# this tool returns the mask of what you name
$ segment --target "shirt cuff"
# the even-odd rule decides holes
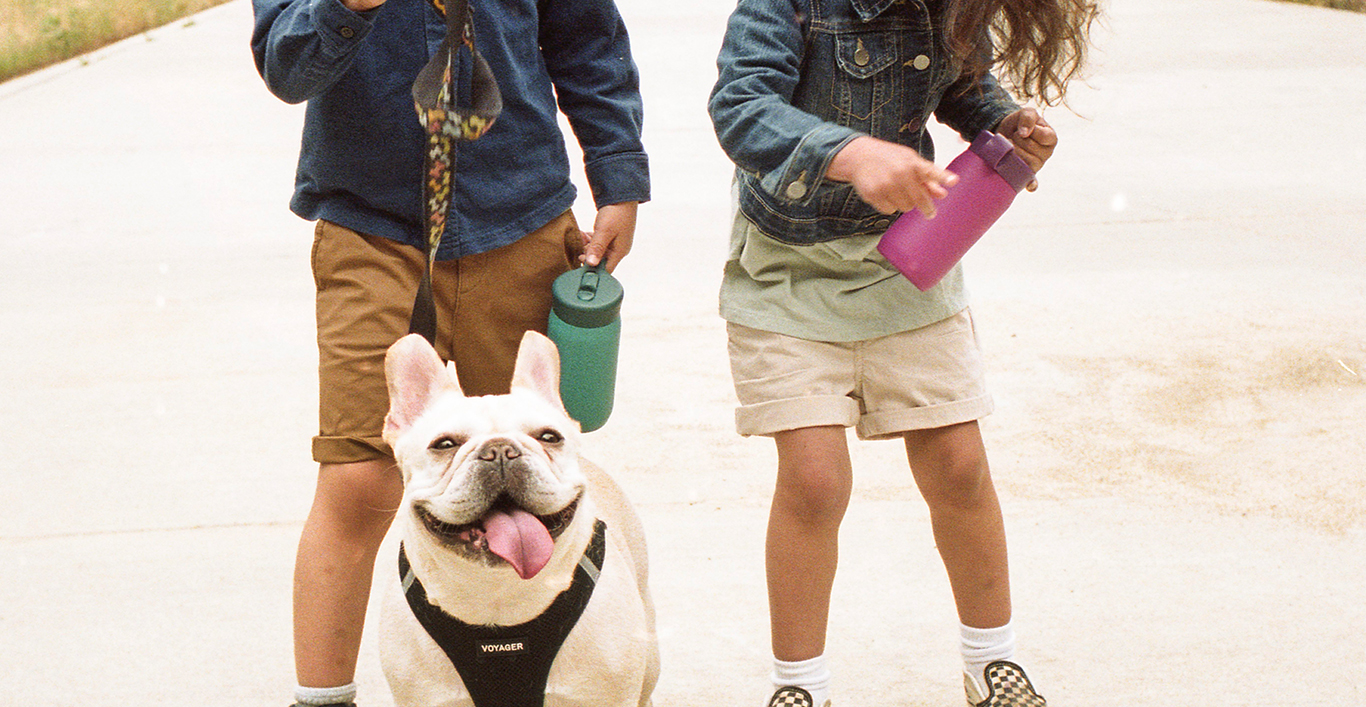
[[[803,205],[810,202],[836,154],[861,134],[849,128],[831,123],[822,123],[802,137],[792,155],[776,170],[761,177],[759,185],[781,203]]]
[[[315,4],[315,16],[319,35],[330,51],[342,53],[349,51],[372,30],[375,16],[383,6],[363,12],[352,11],[339,0],[318,0]]]
[[[643,151],[613,155],[595,160],[585,165],[586,176],[596,207],[613,204],[628,202],[645,202],[650,200],[650,182],[647,156]]]

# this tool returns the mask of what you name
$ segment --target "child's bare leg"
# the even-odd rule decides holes
[[[778,455],[778,471],[768,528],[766,552],[773,654],[780,661],[801,661],[823,655],[831,591],[837,563],[839,527],[851,496],[852,474],[844,427],[826,426],[785,431],[775,435]]]
[[[905,435],[908,458],[916,482],[929,507],[934,536],[949,577],[960,621],[969,627],[992,628],[1004,626],[1012,620],[1005,533],[999,503],[991,478],[979,428],[976,421],[937,429],[913,431]]]
[[[302,533],[295,570],[294,625],[296,669],[299,685],[306,688],[340,687],[353,681],[377,552],[393,518],[403,492],[402,481],[391,459],[345,464],[321,464],[314,502]]]

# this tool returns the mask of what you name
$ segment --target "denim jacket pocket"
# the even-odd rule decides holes
[[[891,66],[896,61],[896,36],[889,32],[851,32],[835,34],[837,62],[842,70],[855,78],[868,78]]]
[[[883,31],[838,32],[835,36],[835,58],[839,70],[834,77],[831,95],[832,107],[844,118],[840,123],[866,131],[874,114],[896,98],[897,88],[893,85],[896,73],[887,70],[896,64],[898,39],[894,33]]]

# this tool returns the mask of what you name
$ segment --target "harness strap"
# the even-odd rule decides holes
[[[412,91],[418,118],[425,130],[427,147],[424,158],[424,195],[427,261],[414,303],[410,324],[410,333],[419,333],[435,344],[436,316],[431,279],[437,251],[445,231],[454,177],[456,141],[475,140],[489,130],[501,111],[501,95],[491,70],[475,47],[473,22],[467,0],[453,0],[447,9],[446,0],[429,0],[434,8],[446,18],[446,34],[441,45],[418,75]],[[462,48],[468,51],[470,59],[470,94],[463,105],[459,102],[456,87],[456,69]]]
[[[560,648],[589,602],[605,557],[605,521],[596,520],[592,538],[576,569],[570,587],[559,594],[544,613],[528,622],[513,626],[484,626],[468,624],[445,613],[428,601],[425,590],[413,572],[401,547],[399,555],[399,570],[408,604],[419,622],[452,662],[477,707],[543,707],[550,668]]]

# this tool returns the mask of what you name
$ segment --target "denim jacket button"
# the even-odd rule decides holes
[[[797,181],[789,184],[785,191],[787,197],[794,200],[798,200],[807,194],[807,187],[803,182]]]
[[[871,56],[864,46],[861,39],[857,41],[857,46],[853,56],[855,64],[860,67],[866,66],[871,61]]]
[[[351,27],[345,26],[341,26],[338,31],[343,38],[350,39],[354,37],[355,31]]]
[[[924,54],[920,54],[914,58],[912,64],[915,69],[923,71],[930,66],[930,58]]]

